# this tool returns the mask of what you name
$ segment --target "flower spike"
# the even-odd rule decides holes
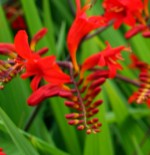
[[[138,59],[138,57],[132,54],[131,56],[132,64],[130,65],[132,68],[136,68],[140,70],[139,78],[140,84],[140,85],[139,89],[135,92],[129,97],[128,102],[131,103],[135,101],[137,102],[135,103],[141,104],[145,102],[148,106],[150,109],[150,83],[149,85],[150,79],[150,73],[149,68],[150,70],[150,65]]]

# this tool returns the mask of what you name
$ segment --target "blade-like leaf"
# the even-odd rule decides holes
[[[13,123],[1,108],[0,109],[0,119],[3,121],[4,125],[12,139],[16,145],[18,149],[19,150],[20,150],[21,155],[30,155],[28,154],[34,155],[38,155],[37,151],[33,148],[29,142],[19,133],[19,131]]]

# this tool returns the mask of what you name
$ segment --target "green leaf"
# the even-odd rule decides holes
[[[20,134],[18,129],[17,128],[5,113],[0,107],[0,119],[3,121],[4,125],[12,139],[16,145],[18,149],[19,150],[20,150],[21,155],[30,155],[28,154],[34,155],[38,155],[37,151],[33,148],[29,142]]]
[[[49,0],[44,0],[43,3],[43,10],[44,8],[43,14],[44,22],[44,26],[48,28],[48,33],[47,35],[48,41],[50,45],[50,49],[53,53],[57,53],[56,52],[55,37],[54,24],[51,13],[51,9],[50,2]]]
[[[142,152],[142,151],[139,145],[135,136],[132,137],[132,138],[134,146],[135,146],[135,149],[136,155],[144,155]]]
[[[57,56],[59,59],[61,55],[62,55],[65,44],[65,41],[66,37],[65,39],[66,35],[65,37],[66,23],[64,22],[62,22],[60,30],[58,39],[57,44]]]
[[[27,23],[29,30],[29,31],[32,37],[35,33],[37,33],[42,27],[43,29],[43,23],[42,23],[38,13],[38,10],[35,4],[35,1],[33,0],[28,1],[22,0],[21,1],[21,2],[24,12]],[[46,46],[47,47],[50,49],[51,49],[46,36],[43,38],[42,39],[38,44],[38,48],[41,48]],[[49,54],[53,52],[52,50],[50,53],[49,51]]]

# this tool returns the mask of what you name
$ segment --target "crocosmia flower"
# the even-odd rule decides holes
[[[122,23],[124,23],[130,26],[134,26],[136,22],[136,18],[140,19],[141,21],[141,13],[143,9],[144,9],[143,4],[141,0],[104,0],[103,5],[104,10],[105,8],[105,13],[104,15],[108,21],[111,20],[115,20],[114,27],[116,29],[120,27]]]
[[[22,31],[19,31],[15,37],[15,45],[16,51],[18,54],[21,60],[19,60],[24,66],[26,70],[26,72],[22,74],[22,78],[27,78],[31,76],[33,76],[33,79],[31,83],[31,86],[33,90],[36,90],[42,78],[43,78],[48,82],[55,84],[62,84],[70,81],[70,77],[64,73],[63,73],[59,67],[56,63],[55,58],[55,56],[49,56],[42,58],[41,59],[40,55],[32,51],[29,46],[28,41],[28,37],[25,31],[21,30]]]
[[[72,59],[75,70],[77,71],[79,70],[78,65],[76,59],[76,52],[80,42],[82,38],[92,31],[104,25],[104,18],[100,16],[95,16],[87,17],[86,13],[86,10],[90,9],[91,5],[92,4],[86,4],[82,9],[81,7],[80,0],[76,0],[76,4],[77,8],[76,15],[75,19],[69,31],[67,38],[67,44],[71,58]]]
[[[109,70],[109,77],[113,78],[116,74],[117,69],[118,70],[122,70],[122,66],[116,61],[119,60],[123,60],[123,59],[120,53],[121,53],[122,50],[126,50],[127,49],[123,46],[121,46],[114,48],[113,49],[107,41],[107,48],[102,51],[96,54],[94,54],[85,60],[85,61],[82,66],[81,71],[82,76],[84,72],[85,71],[92,68],[96,66],[102,66],[100,67],[108,66]]]

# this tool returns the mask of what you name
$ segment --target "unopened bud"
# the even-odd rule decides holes
[[[134,27],[128,31],[127,32],[125,35],[125,38],[128,39],[134,36],[146,28],[146,26],[144,25],[139,25]]]
[[[75,120],[70,120],[69,119],[68,124],[73,125],[75,125],[83,123],[83,120],[73,119]]]
[[[85,129],[85,126],[84,125],[80,125],[76,128],[79,130],[81,130]]]
[[[89,88],[89,89],[93,89],[92,90],[96,87],[104,83],[106,79],[102,77],[103,78],[100,78],[92,83]]]
[[[91,134],[92,130],[91,129],[87,129],[86,133],[89,134]]]
[[[92,124],[98,122],[98,118],[94,118],[90,120],[86,123],[88,124]]]
[[[87,115],[87,117],[90,117],[96,114],[97,112],[98,114],[99,109],[95,108],[96,109],[92,109]]]
[[[70,114],[66,114],[66,118],[68,119],[77,118],[83,117],[83,114],[76,113],[72,113]]]
[[[146,38],[150,38],[150,31],[146,31],[142,33],[142,36]]]
[[[35,46],[39,40],[43,38],[47,32],[47,28],[44,28],[42,29],[35,34],[31,41],[31,45],[30,43],[31,50],[35,51],[33,50],[35,50]]]
[[[71,101],[65,101],[65,105],[69,107],[77,109],[80,108],[80,105]]]

